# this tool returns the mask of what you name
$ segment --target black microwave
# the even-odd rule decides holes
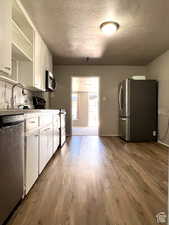
[[[56,88],[56,82],[54,77],[52,73],[48,71],[46,71],[46,91],[54,91]]]

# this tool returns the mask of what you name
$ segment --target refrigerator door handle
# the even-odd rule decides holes
[[[121,102],[122,90],[122,85],[120,85],[119,92],[119,107],[121,113],[122,111],[122,106]]]

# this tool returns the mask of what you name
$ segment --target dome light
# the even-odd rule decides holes
[[[115,22],[111,21],[107,21],[107,22],[102,23],[100,26],[101,31],[105,34],[107,35],[111,35],[116,32],[117,32],[119,28],[119,24]]]

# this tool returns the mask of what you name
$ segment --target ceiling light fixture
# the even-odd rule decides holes
[[[105,34],[107,35],[111,35],[116,32],[118,31],[119,27],[120,27],[118,23],[112,21],[108,21],[103,23],[100,25],[100,27],[101,31]]]

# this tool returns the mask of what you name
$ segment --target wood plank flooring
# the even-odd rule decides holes
[[[27,197],[21,204],[7,225],[153,225],[157,224],[155,217],[157,213],[162,211],[167,212],[168,166],[168,149],[157,144],[149,143],[126,143],[115,137],[91,137],[75,136],[68,139],[62,150],[57,152]]]

